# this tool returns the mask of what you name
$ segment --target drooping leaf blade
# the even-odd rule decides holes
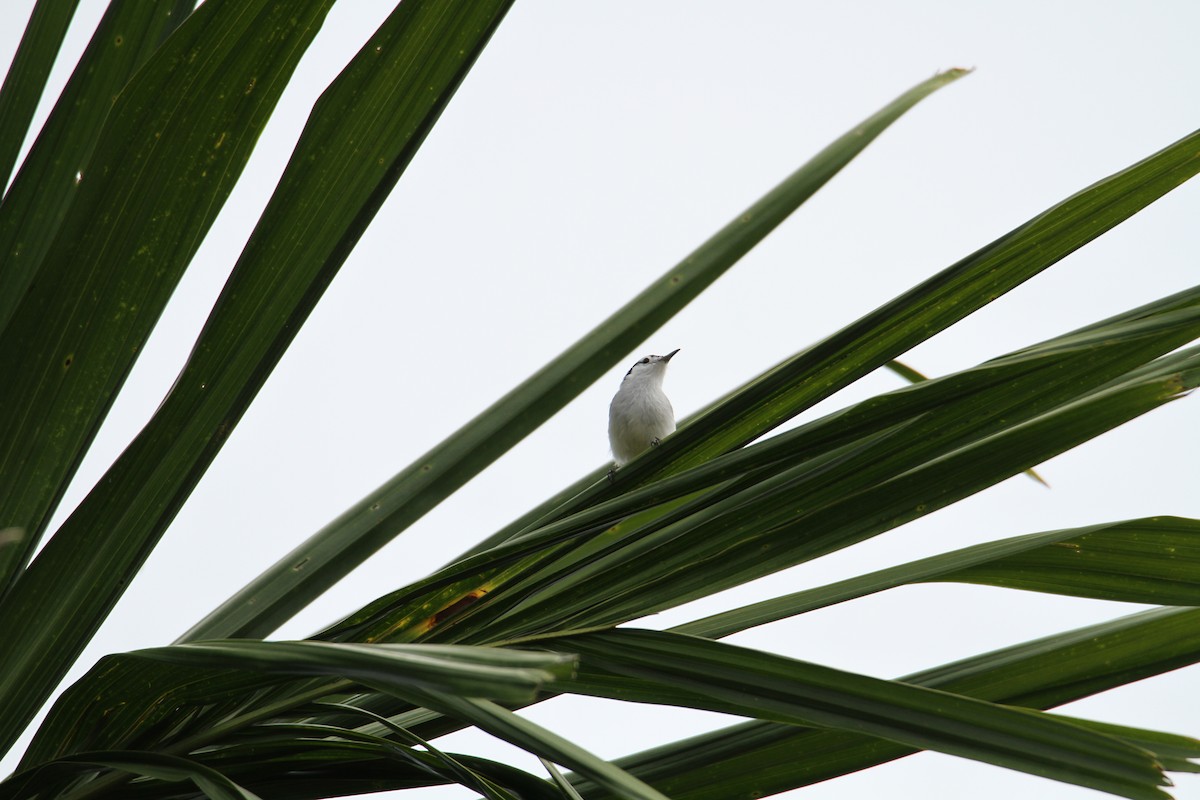
[[[668,800],[664,795],[610,763],[550,731],[492,702],[432,692],[420,705],[458,718],[541,757],[571,768],[620,797],[632,800]]]
[[[257,672],[280,676],[331,676],[391,687],[402,693],[408,686],[425,691],[451,692],[468,696],[491,698],[507,702],[528,702],[545,683],[574,672],[574,657],[551,656],[492,648],[463,647],[448,645],[377,645],[299,641],[287,642],[265,642],[253,640],[223,640],[146,649],[132,653],[129,657],[153,659],[200,669]]]
[[[323,800],[329,797],[450,784],[454,782],[439,757],[355,730],[316,724],[270,723],[247,730],[233,743],[194,754],[191,759],[222,774],[239,785],[273,800]],[[443,754],[493,787],[510,786],[524,800],[558,800],[558,795],[545,780],[505,764],[465,754]],[[111,772],[97,776],[87,789],[93,796],[118,796],[132,800],[161,800],[163,796],[176,797],[169,787],[143,782],[131,783],[120,773]],[[481,791],[490,800],[512,800],[513,795],[505,789],[494,788],[492,795]],[[0,787],[0,797],[8,798]],[[38,788],[47,788],[42,780]]]
[[[900,678],[904,682],[1012,705],[1048,708],[1200,661],[1200,609],[1161,608],[1021,644]],[[911,754],[914,750],[881,740],[845,732],[791,727],[777,723],[756,721],[728,727],[619,759],[615,762],[677,800],[750,800],[818,782]],[[1196,758],[1183,740],[1167,736],[1167,753],[1174,757]],[[572,781],[587,797],[602,800],[613,797],[583,778]],[[1146,747],[1154,735],[1141,737],[1141,746]]]
[[[549,641],[551,646],[580,654],[583,670],[575,685],[603,694],[616,688],[611,696],[662,702],[663,691],[684,693],[687,706],[734,713],[802,725],[813,725],[868,734],[923,749],[933,749],[1130,797],[1164,797],[1156,788],[1164,779],[1150,754],[1124,742],[1050,718],[899,682],[886,681],[765,653],[671,633],[631,629],[622,629]]]
[[[142,751],[98,751],[67,757],[46,765],[29,774],[19,774],[0,788],[0,797],[13,798],[36,796],[46,788],[42,783],[48,774],[92,771],[96,768],[105,768],[170,782],[191,781],[205,798],[212,800],[260,800],[259,796],[239,785],[220,772],[193,760],[173,755]],[[30,790],[28,794],[20,793],[26,789]]]
[[[419,691],[451,691],[477,697],[493,697],[510,702],[528,702],[543,684],[573,673],[574,658],[504,649],[415,645],[404,646],[307,642],[264,642],[253,640],[226,640],[150,649],[104,657],[87,676],[60,697],[24,755],[22,770],[84,751],[153,746],[173,752],[189,752],[262,721],[277,720],[283,711],[344,693],[356,681],[377,686],[412,703],[408,693]],[[78,725],[84,720],[103,720],[101,725]]]
[[[1166,770],[1172,772],[1200,772],[1200,764],[1195,761],[1200,758],[1200,740],[1188,736],[1109,723],[1058,714],[1054,714],[1056,718],[1122,739],[1154,754]]]
[[[907,584],[931,581],[962,581],[1104,599],[1165,605],[1200,605],[1200,521],[1173,517],[1156,517],[1039,533],[981,544],[723,612],[675,627],[676,632],[711,638],[721,638],[760,625]]]
[[[424,739],[397,725],[390,720],[367,709],[345,703],[321,702],[321,707],[332,707],[344,710],[355,716],[364,716],[375,721],[386,731],[402,741],[421,745],[432,758],[444,765],[446,772],[454,776],[459,783],[477,791],[489,800],[516,800],[507,792],[479,773],[452,756],[440,750]]]
[[[553,763],[541,758],[542,764],[551,775],[555,783],[559,788],[565,800],[584,800],[566,778],[562,774]]]

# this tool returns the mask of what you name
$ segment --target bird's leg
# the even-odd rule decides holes
[[[657,437],[656,437],[651,440],[650,445],[650,446],[655,447],[661,444],[661,440]]]

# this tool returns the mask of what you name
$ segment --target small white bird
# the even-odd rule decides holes
[[[635,363],[624,378],[610,405],[609,434],[611,449],[617,465],[622,466],[676,430],[674,411],[662,388],[663,380],[668,362],[679,350],[677,349],[663,356],[649,355]]]

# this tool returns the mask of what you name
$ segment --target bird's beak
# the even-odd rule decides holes
[[[680,351],[680,348],[673,351],[662,357],[662,361],[669,361],[674,355]]]

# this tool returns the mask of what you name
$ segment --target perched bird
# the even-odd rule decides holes
[[[622,466],[650,447],[659,444],[660,440],[676,430],[674,411],[662,388],[663,380],[668,362],[679,350],[677,349],[663,356],[650,355],[641,359],[628,371],[610,405],[609,428],[610,446],[617,465]]]

